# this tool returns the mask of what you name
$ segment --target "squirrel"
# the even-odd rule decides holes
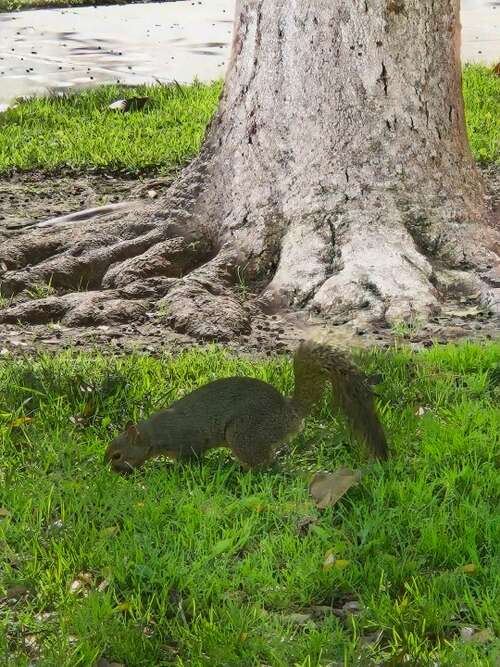
[[[388,456],[386,438],[376,413],[373,395],[365,376],[353,363],[347,353],[319,342],[305,341],[300,344],[293,357],[295,385],[292,397],[283,396],[274,386],[260,380],[246,377],[229,377],[210,382],[175,402],[169,407],[136,424],[129,423],[124,432],[113,440],[107,448],[104,459],[117,472],[126,473],[141,466],[146,460],[162,455],[183,461],[198,457],[209,449],[227,446],[245,469],[266,467],[272,463],[276,452],[289,438],[302,430],[304,421],[314,406],[322,397],[327,383],[332,384],[332,404],[344,413],[354,434],[365,442],[375,457],[385,460]]]

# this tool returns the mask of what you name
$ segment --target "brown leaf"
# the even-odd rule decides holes
[[[10,428],[13,429],[19,428],[24,425],[33,421],[33,418],[31,417],[26,416],[22,415],[14,419],[10,424]]]
[[[302,537],[306,536],[310,531],[311,527],[317,523],[319,517],[311,516],[302,516],[297,522],[297,530],[298,534]]]
[[[333,569],[342,570],[346,568],[349,564],[349,560],[337,558],[335,550],[331,549],[326,552],[325,557],[323,563],[323,570],[327,571]]]
[[[289,623],[295,625],[304,625],[312,621],[313,623],[311,614],[305,613],[291,613],[293,614],[283,615],[282,618],[285,623]]]
[[[470,563],[465,565],[460,568],[460,571],[467,574],[472,574],[476,572],[478,568],[476,564],[474,563]]]
[[[89,573],[79,573],[75,579],[70,585],[70,592],[73,593],[83,592],[85,588],[89,586],[92,582],[92,575]]]
[[[490,629],[484,629],[479,631],[475,631],[471,628],[462,628],[461,633],[461,637],[464,642],[470,643],[474,643],[485,644],[491,642],[495,640],[495,636]]]
[[[333,613],[333,609],[331,606],[323,605],[314,605],[305,609],[304,608],[304,613],[307,613],[311,615],[313,619],[317,619],[322,618],[325,616],[332,615]]]
[[[96,662],[94,666],[95,667],[126,667],[123,663],[111,662],[110,662],[104,657],[100,657]]]
[[[27,596],[30,591],[26,586],[20,585],[15,585],[8,588],[4,597],[0,598],[0,602],[4,601],[8,601],[15,602],[22,598]]]
[[[95,406],[93,400],[89,400],[85,402],[82,412],[82,416],[83,418],[87,418],[93,415],[95,410]]]
[[[316,473],[311,481],[309,489],[311,495],[314,499],[317,507],[321,509],[335,505],[342,496],[353,486],[359,483],[361,476],[361,471],[358,470],[354,471],[345,467],[337,469],[334,473],[320,472]]]

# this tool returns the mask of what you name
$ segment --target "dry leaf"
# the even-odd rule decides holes
[[[29,423],[33,421],[33,417],[23,416],[25,415],[15,418],[10,424],[10,428],[12,429],[19,428],[25,424]]]
[[[122,112],[135,111],[141,110],[146,104],[150,98],[146,96],[141,97],[136,96],[126,99],[120,99],[115,101],[108,106],[109,110]]]
[[[334,550],[331,549],[326,552],[324,561],[323,562],[323,570],[326,571],[333,569],[344,570],[348,565],[350,561],[343,559],[338,559],[336,554]]]
[[[15,585],[8,588],[4,597],[0,598],[0,602],[9,601],[10,603],[14,603],[18,601],[22,598],[27,596],[29,593],[29,589],[22,585]]]
[[[379,643],[382,638],[384,634],[384,630],[380,630],[380,631],[361,636],[359,640],[362,645],[369,646],[373,646]]]
[[[344,603],[342,607],[336,608],[332,608],[332,612],[337,616],[341,618],[345,618],[360,612],[361,610],[360,604],[356,600],[351,600]]]
[[[40,648],[38,637],[34,634],[30,634],[23,637],[24,650],[31,656],[38,655]]]
[[[92,575],[89,573],[79,573],[75,579],[70,585],[70,593],[76,593],[82,591],[92,583]]]
[[[105,579],[98,585],[97,589],[99,592],[103,592],[109,585],[109,580]]]
[[[311,495],[314,499],[317,507],[321,509],[335,505],[342,496],[353,486],[359,483],[361,476],[361,471],[358,470],[354,471],[345,467],[341,467],[333,473],[319,472],[315,474],[310,484],[309,490]]]
[[[293,613],[287,615],[281,616],[284,622],[296,625],[305,625],[306,623],[313,622],[311,614],[303,613]]]
[[[82,412],[82,417],[87,418],[93,415],[95,410],[95,406],[93,401],[89,399],[84,405]]]
[[[461,633],[461,637],[464,642],[473,643],[485,644],[491,642],[495,640],[495,636],[490,629],[484,629],[479,631],[475,631],[471,628],[462,628]],[[469,631],[473,630],[472,635]]]
[[[302,516],[297,522],[297,531],[300,536],[306,536],[310,531],[311,527],[317,523],[319,517],[311,516]]]
[[[462,627],[460,631],[460,635],[463,640],[468,640],[474,635],[475,631],[475,629],[471,627]]]
[[[305,609],[304,608],[304,613],[308,613],[315,619],[323,618],[324,616],[333,615],[333,610],[331,606],[323,605],[314,605]]]
[[[460,571],[464,573],[471,574],[475,573],[478,569],[475,563],[470,563],[465,565],[460,568]]]

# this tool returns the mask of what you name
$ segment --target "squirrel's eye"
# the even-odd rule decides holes
[[[120,460],[122,457],[122,456],[121,452],[118,451],[114,453],[113,454],[111,458],[116,461]]]

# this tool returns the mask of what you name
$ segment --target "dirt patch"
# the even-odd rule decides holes
[[[41,173],[16,173],[9,176],[4,175],[0,180],[0,240],[11,237],[26,227],[41,221],[80,210],[131,199],[147,199],[156,194],[172,180],[167,178],[118,176],[109,174],[76,174],[70,172],[54,175],[48,175]]]
[[[498,340],[500,331],[496,322],[484,316],[477,316],[471,311],[467,317],[465,310],[462,318],[444,314],[412,332],[399,332],[386,328],[376,331],[366,331],[346,326],[328,327],[324,322],[309,320],[305,323],[287,315],[266,317],[260,314],[252,319],[249,332],[225,342],[225,348],[231,353],[256,357],[293,352],[301,339],[310,336],[325,336],[332,344],[353,348],[388,347],[396,343],[409,344],[414,350],[454,341],[467,340],[482,342]],[[199,339],[172,331],[162,320],[161,316],[149,312],[142,323],[133,322],[122,324],[79,327],[67,327],[60,324],[38,325],[2,325],[0,332],[0,360],[33,353],[46,352],[53,353],[68,349],[83,351],[100,351],[119,355],[135,351],[155,355],[163,351],[178,352],[190,347],[204,344]]]

